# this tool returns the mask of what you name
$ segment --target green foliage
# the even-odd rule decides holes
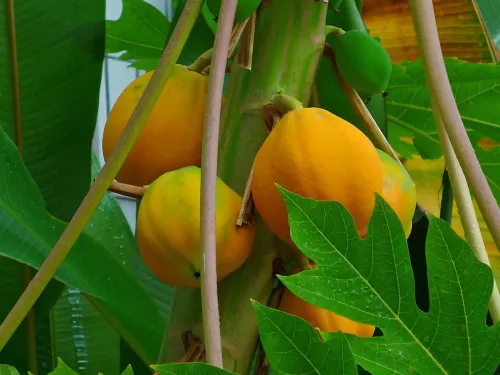
[[[498,131],[500,114],[500,108],[498,104],[498,94],[496,90],[500,76],[500,64],[475,64],[452,58],[446,58],[445,62],[453,92],[465,127],[471,140],[483,169],[497,200],[500,200],[500,176],[498,165],[492,162],[498,153],[497,148],[486,152],[477,145],[477,141],[483,137],[500,143],[500,135]],[[389,94],[387,98],[388,121],[390,126],[389,139],[395,150],[407,158],[412,158],[412,155],[419,154],[424,158],[434,159],[442,155],[438,136],[430,102],[429,94],[426,84],[423,67],[420,60],[411,63],[407,62],[399,66],[394,64],[392,77],[387,90]],[[404,138],[413,138],[413,144],[409,143]]]
[[[239,0],[238,2],[234,19],[234,23],[242,22],[243,21],[251,16],[253,12],[257,9],[261,1],[262,0]],[[219,16],[222,0],[205,0],[207,5],[212,14]]]
[[[414,279],[403,228],[397,216],[387,203],[378,195],[366,238],[361,240],[356,231],[352,217],[346,209],[337,202],[326,202],[303,198],[279,187],[288,209],[291,237],[302,252],[316,263],[317,269],[279,278],[291,291],[302,299],[356,321],[377,326],[383,333],[383,337],[363,338],[351,335],[345,335],[357,363],[374,374],[410,373],[414,371],[420,374],[467,374],[472,373],[493,374],[500,362],[500,323],[490,327],[485,325],[489,299],[492,293],[493,279],[491,269],[476,259],[469,245],[442,220],[432,217],[427,238],[426,251],[430,296],[430,309],[426,314],[416,306]],[[333,336],[326,334],[327,339]]]
[[[259,324],[260,338],[267,357],[271,365],[273,374],[299,375],[312,373],[317,374],[337,374],[342,375],[357,374],[357,368],[346,338],[339,333],[326,342],[321,341],[313,327],[305,321],[295,316],[265,306],[256,302],[253,302]]]
[[[175,15],[172,23],[156,8],[142,0],[123,0],[123,10],[118,20],[106,20],[106,53],[124,52],[119,58],[123,60],[133,60],[132,67],[148,71],[155,69],[165,46],[177,22],[186,0],[179,0],[175,2]],[[189,37],[178,61],[181,64],[189,65],[194,62],[197,57],[213,46],[214,36],[204,18],[203,14],[200,14]]]
[[[170,23],[160,11],[152,5],[142,0],[122,0],[123,8],[119,20],[106,20],[106,53],[115,53],[125,51],[119,58],[123,60],[140,60],[153,61],[157,62],[160,58],[171,29]]]
[[[83,234],[75,244],[63,264],[55,274],[55,278],[67,284],[99,299],[98,304],[104,304],[126,318],[128,325],[117,317],[117,326],[130,336],[129,329],[140,332],[143,340],[137,344],[142,355],[153,358],[157,354],[163,324],[154,303],[143,287],[115,255],[88,235]],[[22,162],[15,146],[2,130],[0,134],[0,177],[0,220],[3,229],[0,233],[0,254],[36,268],[39,268],[64,230],[66,224],[50,215],[45,209],[43,200],[28,172]],[[137,336],[131,336],[138,340]]]

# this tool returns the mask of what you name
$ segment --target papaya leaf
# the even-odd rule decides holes
[[[133,369],[132,369],[131,365],[128,365],[123,371],[121,374],[122,375],[134,375]]]
[[[293,315],[280,311],[252,301],[257,316],[261,341],[267,357],[270,363],[274,374],[300,375],[305,374],[336,374],[340,375],[357,374],[357,369],[346,338],[341,334],[334,335],[328,342],[321,341],[315,329],[306,321]]]
[[[0,375],[19,375],[19,373],[17,369],[15,367],[7,365],[0,364]]]
[[[114,309],[120,309],[132,324],[117,326],[122,334],[132,336],[129,330],[140,329],[145,340],[141,341],[136,349],[143,357],[153,361],[159,348],[158,340],[150,340],[159,336],[157,330],[164,326],[154,302],[132,272],[125,267],[120,260],[105,247],[84,232],[79,238],[54,276],[57,280],[99,299],[99,303],[111,305]],[[0,244],[1,242],[0,255],[13,259],[38,269],[44,261],[66,227],[66,223],[54,217],[47,212],[41,195],[23,163],[16,147],[6,134],[0,128]]]
[[[426,245],[426,255],[430,302],[429,312],[425,313],[417,307],[415,299],[415,283],[403,227],[391,207],[377,193],[375,207],[365,240],[360,240],[352,216],[340,203],[320,201],[303,198],[279,187],[287,207],[292,239],[302,252],[316,263],[317,269],[279,278],[293,293],[312,304],[333,311],[350,319],[378,327],[384,336],[368,338],[346,335],[356,362],[375,375],[380,374],[473,374],[493,374],[500,362],[500,323],[490,327],[486,325],[489,298],[492,292],[493,276],[490,268],[476,259],[469,245],[451,229],[447,223],[431,216]]]
[[[170,31],[170,23],[163,13],[152,5],[142,0],[122,0],[123,8],[122,12],[118,20],[106,20],[106,53],[111,53],[124,52],[119,58],[122,60],[140,60],[145,59],[158,61],[161,56]]]
[[[435,159],[440,157],[442,153],[432,110],[424,72],[421,59],[411,63],[405,62],[401,66],[393,65],[393,73],[388,88],[387,107],[389,127],[389,139],[396,151],[409,159],[416,153],[427,159]],[[446,58],[445,62],[454,95],[465,127],[470,138],[474,140],[486,138],[495,142],[500,142],[500,108],[498,104],[500,97],[498,89],[500,82],[500,64],[475,64],[452,58]],[[486,168],[484,172],[495,192],[496,199],[500,200],[500,174],[496,168]],[[479,163],[491,166],[490,154],[482,153],[479,145],[474,141],[473,145],[478,153]]]
[[[172,364],[158,365],[150,366],[160,375],[235,375],[237,374],[203,363],[181,363],[177,364]]]
[[[57,367],[51,372],[47,375],[78,375],[78,373],[76,372],[64,363],[62,359],[58,358],[58,360]]]

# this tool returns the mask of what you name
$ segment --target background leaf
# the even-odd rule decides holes
[[[497,167],[492,160],[495,154],[496,150],[485,152],[478,144],[479,140],[486,138],[494,142],[500,142],[500,134],[498,130],[500,123],[500,108],[497,104],[499,97],[498,86],[500,82],[500,65],[488,64],[475,64],[456,59],[447,58],[445,62],[454,95],[465,127],[477,152],[478,159],[485,168],[483,170],[497,199],[500,199],[500,175],[497,171]],[[388,89],[387,106],[389,126],[389,140],[397,152],[407,158],[411,158],[416,154],[421,154],[423,158],[435,159],[442,155],[425,79],[423,68],[420,60],[412,63],[405,63],[401,66],[393,65],[393,73]]]
[[[363,338],[352,335],[346,335],[357,362],[373,374],[410,373],[410,369],[421,374],[467,374],[479,371],[483,374],[493,374],[500,362],[500,324],[490,327],[485,325],[493,279],[491,269],[476,259],[469,245],[441,220],[431,217],[426,247],[430,298],[429,312],[425,313],[416,307],[414,280],[402,224],[392,209],[380,196],[376,195],[376,205],[365,240],[361,240],[357,234],[352,217],[344,207],[337,202],[316,201],[304,198],[279,188],[288,208],[292,239],[303,252],[317,264],[316,270],[302,272],[296,275],[280,278],[291,291],[302,299],[356,321],[377,326],[383,333],[383,337]]]
[[[130,271],[126,269],[116,256],[103,246],[84,233],[76,243],[55,275],[57,279],[84,292],[102,299],[99,303],[108,305],[108,309],[120,310],[130,320],[136,323],[132,325],[118,326],[122,334],[130,334],[130,330],[140,330],[145,335],[149,335],[148,340],[140,343],[141,354],[144,358],[157,356],[158,343],[150,337],[156,337],[163,324],[153,301]],[[53,217],[45,211],[42,199],[35,185],[21,161],[16,148],[3,132],[0,132],[0,176],[4,176],[0,180],[0,240],[3,246],[0,250],[1,254],[36,268],[40,266],[65,228],[65,223]]]
[[[61,219],[69,219],[88,189],[90,172],[90,146],[95,126],[104,47],[104,26],[105,0],[99,0],[86,4],[73,0],[62,2],[50,0],[43,2],[14,2],[15,33],[18,56],[18,66],[11,66],[9,59],[10,52],[6,26],[0,29],[0,38],[5,51],[0,57],[0,90],[2,98],[0,102],[0,127],[13,139],[14,130],[11,73],[13,69],[18,69],[24,162],[42,194],[46,208],[54,215]],[[26,331],[23,323],[0,356],[10,362],[16,357],[23,363],[17,368],[23,371],[27,370],[28,342],[35,343],[37,367],[30,370],[46,374],[53,366],[55,358],[52,352],[52,329],[49,310],[64,288],[57,280],[52,280],[36,304],[34,313],[35,333]],[[31,268],[1,256],[2,277],[11,282],[2,284],[0,307],[2,319],[20,295],[26,282],[20,275]],[[5,25],[8,15],[3,1],[0,5],[0,23]]]
[[[497,48],[500,48],[500,2],[493,0],[474,0],[478,7],[485,24],[486,28],[491,36],[491,37]]]
[[[119,56],[121,60],[140,60],[144,59],[158,61],[162,53],[170,31],[170,23],[164,15],[154,6],[142,0],[122,0],[123,8],[121,16],[118,20],[106,20],[106,53],[110,53],[125,52]]]
[[[306,321],[293,315],[279,311],[253,301],[253,306],[258,318],[260,339],[267,357],[271,365],[273,374],[295,374],[299,375],[306,374],[336,374],[340,375],[357,374],[357,369],[347,341],[342,334],[335,335],[327,342],[321,341],[315,329]]]

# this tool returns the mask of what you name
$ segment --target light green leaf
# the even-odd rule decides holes
[[[476,259],[469,245],[442,220],[432,217],[427,238],[426,251],[430,296],[430,309],[428,313],[421,311],[415,303],[415,284],[406,241],[401,223],[391,207],[378,195],[366,238],[362,241],[358,236],[352,217],[341,204],[303,198],[279,187],[287,206],[292,239],[302,252],[316,263],[317,269],[279,278],[294,294],[315,305],[335,312],[352,320],[377,326],[383,333],[383,337],[363,338],[348,334],[346,336],[357,363],[373,374],[472,374],[493,374],[500,362],[500,323],[490,327],[485,325],[489,298],[492,292],[493,276],[490,268]]]
[[[106,53],[111,53],[124,52],[119,58],[123,60],[135,60],[148,59],[158,61],[163,51],[170,29],[170,23],[166,17],[154,6],[142,0],[122,0],[123,9],[119,19],[115,21],[109,20],[106,21]]]
[[[11,366],[7,365],[0,364],[0,375],[19,375],[19,373],[16,368]]]
[[[178,364],[155,365],[151,367],[161,375],[236,375],[236,374],[221,369],[204,363],[182,363]]]
[[[317,333],[309,323],[298,317],[268,307],[252,300],[258,319],[260,338],[267,357],[272,367],[272,373],[277,374],[299,375],[306,374],[336,374],[340,375],[357,374],[357,368],[345,337],[341,334],[337,334],[327,342],[321,341]]]
[[[121,374],[122,375],[134,375],[134,373],[132,368],[129,364],[123,371]]]

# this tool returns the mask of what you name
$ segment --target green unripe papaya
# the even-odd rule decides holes
[[[252,14],[258,7],[261,1],[262,0],[239,0],[238,3],[235,15],[235,23],[241,22],[250,17]],[[212,14],[217,17],[219,16],[222,0],[207,0],[206,2],[209,9]]]
[[[350,30],[339,36],[332,38],[332,47],[335,53],[336,62],[340,73],[348,85],[361,94],[365,94],[370,95],[383,92],[387,88],[392,71],[392,63],[389,55],[383,46],[376,40],[364,32],[359,30]]]

